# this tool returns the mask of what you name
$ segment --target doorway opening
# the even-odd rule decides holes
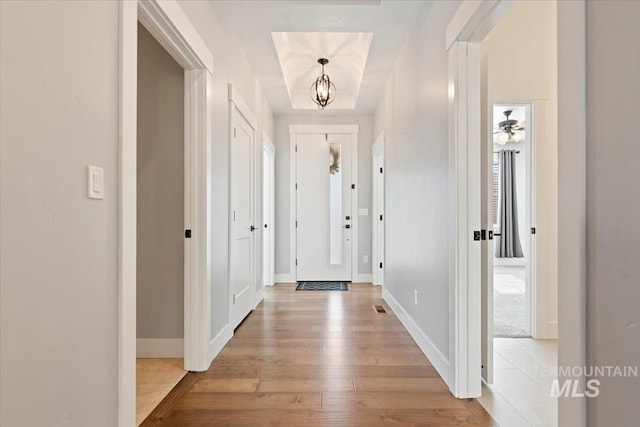
[[[535,288],[533,280],[535,268],[535,252],[532,248],[535,234],[535,201],[533,189],[534,175],[533,177],[534,127],[531,104],[495,103],[492,109],[493,134],[492,147],[492,163],[490,169],[491,192],[490,197],[491,219],[493,235],[493,246],[488,249],[492,256],[493,266],[493,338],[526,338],[531,336],[532,294]],[[515,120],[516,124],[512,128],[504,129],[506,120]]]
[[[137,302],[136,420],[138,426],[184,376],[184,287],[185,254],[183,230],[185,221],[184,115],[184,70],[142,24],[138,23],[137,144]]]

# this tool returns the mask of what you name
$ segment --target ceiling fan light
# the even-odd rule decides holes
[[[501,132],[503,133],[500,133],[497,139],[498,144],[502,145],[506,145],[510,138],[510,134],[506,132]]]
[[[522,140],[524,136],[522,132],[516,132],[513,136],[513,140],[516,142],[520,142]]]

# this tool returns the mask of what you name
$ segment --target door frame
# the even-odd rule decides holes
[[[297,176],[296,134],[350,134],[352,145],[352,183],[355,184],[352,194],[351,208],[352,212],[352,233],[351,280],[355,282],[359,281],[358,266],[358,193],[359,189],[358,176],[358,143],[359,125],[332,125],[298,124],[289,126],[290,140],[290,222],[290,282],[297,282],[297,269],[296,265],[297,247],[297,234],[295,224],[297,213],[296,180]]]
[[[384,286],[384,267],[385,251],[386,247],[385,242],[385,206],[384,202],[385,198],[384,159],[384,133],[382,130],[371,149],[372,155],[372,281],[374,285]],[[381,159],[382,167],[382,171],[376,171],[378,164],[377,158]],[[380,227],[379,215],[382,215],[382,227]],[[382,180],[378,179],[381,173]],[[382,199],[380,204],[380,198]]]
[[[266,153],[269,159],[269,195],[268,207],[269,213],[269,218],[270,222],[265,232],[263,227],[263,236],[269,235],[269,257],[267,265],[268,269],[266,273],[266,282],[265,279],[265,272],[263,271],[263,290],[265,286],[274,286],[275,282],[275,195],[275,164],[276,148],[275,146],[265,131],[263,131],[263,157]],[[263,202],[263,212],[264,210],[264,190],[262,194]],[[264,261],[265,255],[263,250],[263,270],[265,263]],[[264,187],[264,168],[263,170],[263,189]],[[264,211],[263,213],[263,224],[264,226]],[[264,159],[263,161],[263,169],[264,167]]]
[[[202,371],[207,369],[213,357],[209,352],[210,322],[210,289],[211,269],[209,260],[211,252],[211,146],[212,86],[213,56],[176,1],[140,0],[119,3],[119,110],[118,181],[118,294],[118,425],[122,427],[134,426],[136,417],[136,247],[137,120],[137,41],[138,21],[142,24],[185,70],[185,217],[185,228],[195,231],[190,241],[185,239],[184,304],[185,325],[184,346],[185,370]]]
[[[473,239],[472,231],[479,230],[480,208],[479,192],[480,172],[480,66],[479,43],[496,24],[512,4],[512,0],[491,0],[483,1],[465,0],[451,20],[446,31],[446,47],[449,57],[449,133],[450,219],[450,301],[449,312],[450,372],[449,385],[455,397],[464,398],[480,397],[481,391],[480,291],[478,282],[480,263],[480,247]],[[564,259],[558,268],[559,282],[563,284],[558,291],[559,323],[558,366],[584,366],[586,362],[586,254],[585,250],[586,224],[586,65],[585,0],[578,0],[573,2],[557,2],[558,56],[558,133],[560,141],[558,152],[558,225],[558,248]],[[586,398],[559,398],[559,425],[574,426],[586,425]]]
[[[255,183],[256,171],[256,157],[257,121],[256,117],[251,109],[231,83],[228,83],[228,90],[229,114],[229,204],[229,227],[230,237],[228,243],[229,258],[228,263],[228,270],[231,275],[232,262],[231,249],[233,238],[233,202],[234,192],[232,155],[234,147],[233,142],[234,137],[233,128],[233,113],[236,109],[240,115],[244,118],[253,130],[253,137],[251,149],[250,184],[251,182],[252,194],[250,198],[252,205],[251,209],[252,219],[255,227],[256,216],[255,195],[256,187]],[[251,237],[250,284],[250,293],[251,307],[254,309],[258,302],[256,299],[257,295],[256,288],[256,258],[257,260],[255,232]],[[228,300],[229,308],[229,315],[228,320],[231,325],[232,323],[233,293],[229,286],[229,296]]]

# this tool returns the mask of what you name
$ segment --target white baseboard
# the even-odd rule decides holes
[[[159,338],[154,338],[150,339],[138,338],[136,344],[136,358],[180,358],[184,357],[184,340],[181,338],[169,338],[165,339]]]
[[[220,352],[226,344],[233,336],[233,332],[228,323],[211,341],[209,345],[209,354],[210,364]]]
[[[353,281],[356,283],[372,283],[373,281],[373,275],[371,274],[359,274],[356,276],[356,280]]]
[[[424,332],[406,312],[390,293],[384,288],[382,294],[383,298],[393,311],[434,367],[443,380],[451,387],[450,380],[450,367],[448,361],[432,342]]]
[[[296,280],[288,273],[284,274],[275,274],[275,283],[296,283]]]

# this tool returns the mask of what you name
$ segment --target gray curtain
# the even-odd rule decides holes
[[[500,185],[500,192],[499,215],[498,222],[499,228],[498,232],[500,235],[496,237],[497,242],[495,256],[498,258],[521,258],[524,256],[521,245],[519,236],[518,219],[518,214],[516,186],[516,154],[515,150],[500,150],[499,155]]]

